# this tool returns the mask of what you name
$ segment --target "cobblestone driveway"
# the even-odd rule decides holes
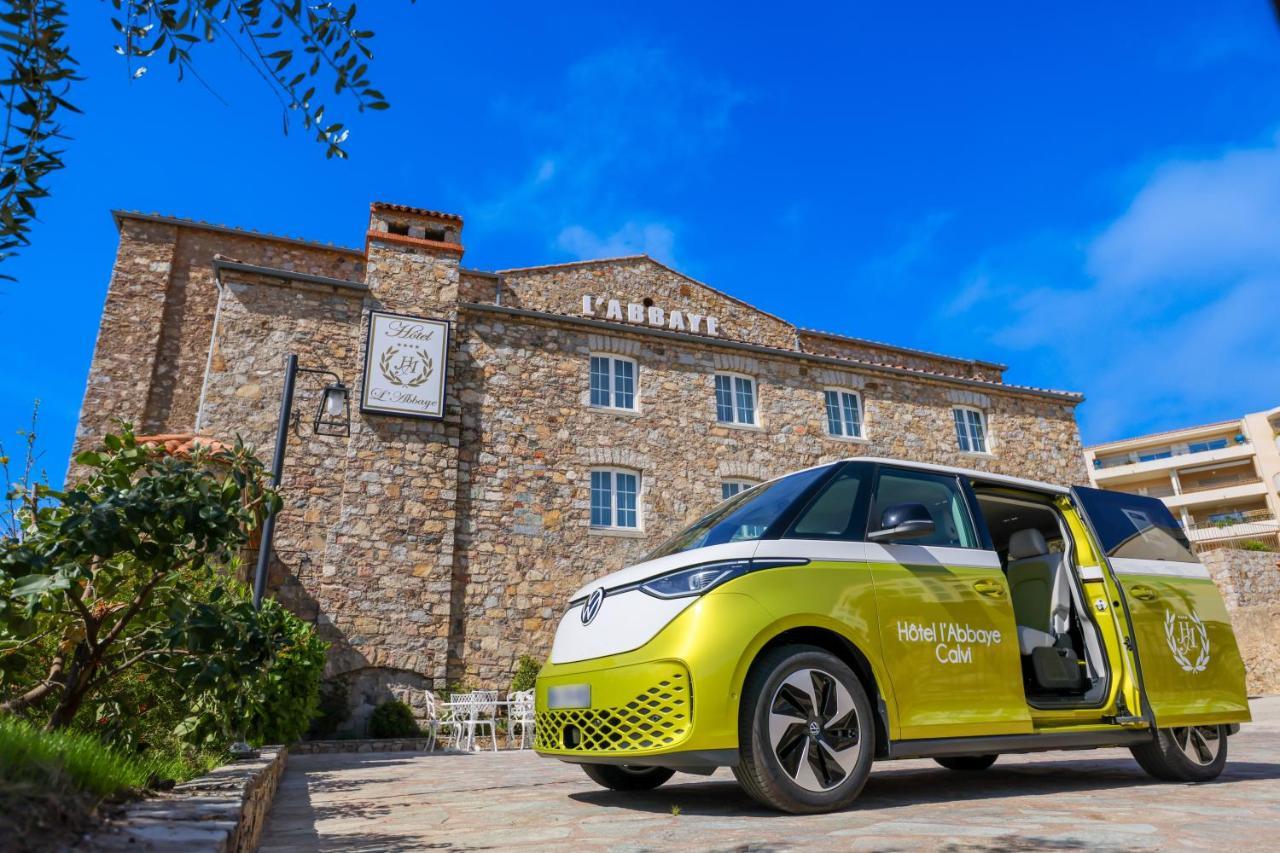
[[[707,779],[679,774],[656,792],[637,795],[601,791],[576,768],[526,752],[470,755],[374,754],[297,756],[292,758],[264,835],[262,851],[347,850],[615,849],[782,850],[802,848],[856,850],[941,849],[956,851],[1058,849],[1274,849],[1280,834],[1280,696],[1253,702],[1254,723],[1231,739],[1229,767],[1217,782],[1201,786],[1155,783],[1141,772],[1125,749],[1004,757],[985,774],[961,775],[920,760],[879,763],[854,808],[839,814],[797,817],[762,810],[740,792],[727,770]]]

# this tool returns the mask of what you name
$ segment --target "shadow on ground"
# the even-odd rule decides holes
[[[979,773],[965,773],[936,768],[901,770],[875,769],[852,809],[890,809],[929,803],[949,803],[998,798],[1076,793],[1163,784],[1146,775],[1132,760],[1123,759],[1091,761],[1084,767],[1054,763],[995,766]],[[567,796],[577,801],[606,807],[666,814],[678,806],[680,814],[703,815],[750,815],[760,817],[784,817],[782,813],[761,806],[750,799],[734,781],[719,780],[695,781],[692,777],[677,775],[672,782],[650,792],[619,792],[604,790],[571,793]],[[1261,779],[1280,779],[1280,763],[1229,762],[1222,776],[1206,785],[1216,786]]]

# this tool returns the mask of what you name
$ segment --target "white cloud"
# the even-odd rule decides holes
[[[499,121],[509,132],[511,150],[529,152],[517,177],[497,180],[486,199],[472,204],[473,220],[491,228],[544,229],[549,246],[577,257],[622,248],[670,258],[675,237],[670,216],[659,222],[638,212],[637,205],[649,206],[650,189],[697,176],[697,165],[726,138],[733,111],[745,101],[744,95],[721,77],[698,69],[665,49],[645,44],[625,43],[590,54],[567,68],[562,85],[527,101],[500,100],[496,106]]]
[[[1058,247],[1049,250],[1044,234],[986,260],[951,306],[949,312],[982,328],[1000,345],[1038,358],[1046,371],[1089,397],[1081,412],[1087,440],[1094,441],[1237,414],[1279,403],[1280,337],[1275,328],[1280,287],[1280,147],[1274,144],[1165,163],[1149,175],[1122,213],[1084,240],[1057,237]],[[945,308],[938,319],[957,321]]]
[[[674,264],[673,252],[675,235],[671,228],[664,224],[655,222],[644,223],[628,222],[620,228],[607,236],[601,236],[589,229],[580,225],[574,225],[564,228],[557,237],[556,245],[577,259],[594,259],[639,254],[646,254],[668,264]]]

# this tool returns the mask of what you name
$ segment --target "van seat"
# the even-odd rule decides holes
[[[1069,593],[1063,580],[1058,577],[1062,567],[1062,555],[1050,552],[1044,537],[1038,529],[1029,528],[1015,532],[1010,539],[1008,550],[1008,580],[1017,629],[1019,648],[1021,655],[1030,655],[1036,647],[1053,647],[1055,640],[1053,624],[1055,615],[1062,619],[1069,611],[1069,600],[1064,600]]]

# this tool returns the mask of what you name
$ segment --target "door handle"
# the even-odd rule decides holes
[[[1004,598],[1007,593],[1004,585],[998,581],[985,579],[973,582],[973,588],[982,595],[994,598]]]
[[[1146,602],[1154,601],[1158,596],[1156,590],[1149,586],[1139,584],[1129,588],[1129,595],[1136,599]]]

